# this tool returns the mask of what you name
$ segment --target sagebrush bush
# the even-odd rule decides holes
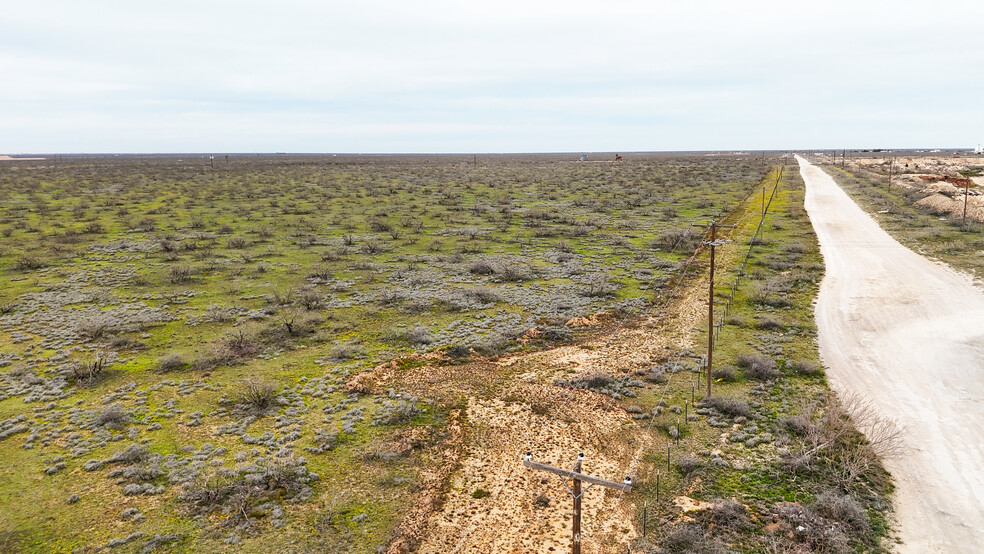
[[[729,365],[723,365],[712,369],[712,378],[721,380],[725,382],[734,382],[738,377],[737,367]]]
[[[360,345],[353,343],[346,343],[335,348],[329,355],[329,359],[336,362],[359,358],[363,357],[365,354],[365,349]]]
[[[435,340],[430,330],[421,325],[418,325],[406,331],[404,335],[405,339],[413,345],[418,346],[430,344]]]
[[[125,336],[120,336],[112,338],[110,345],[113,349],[122,350],[136,350],[144,348],[146,345],[141,341]]]
[[[745,377],[761,381],[768,381],[778,378],[780,374],[776,367],[776,363],[774,359],[764,355],[743,353],[738,355],[737,364],[743,371]]]
[[[768,279],[764,282],[755,284],[749,296],[753,302],[774,307],[788,307],[793,304],[786,296],[791,288],[791,279],[786,276],[776,276]]]
[[[816,375],[822,372],[820,365],[816,362],[811,360],[796,360],[789,365],[797,374],[804,375]]]
[[[679,471],[684,475],[689,475],[699,469],[702,465],[699,459],[689,454],[686,454],[677,456],[674,463]]]
[[[813,425],[808,416],[801,414],[800,415],[784,417],[779,418],[779,423],[786,427],[788,430],[796,435],[803,436],[810,432]]]
[[[468,357],[471,353],[471,348],[466,345],[456,345],[449,347],[446,351],[446,353],[453,358],[459,359]]]
[[[757,326],[758,328],[764,330],[779,330],[784,327],[783,323],[777,319],[770,317],[763,317],[758,321]]]
[[[128,423],[132,420],[124,409],[122,405],[117,402],[101,410],[93,419],[93,424],[97,426],[109,429],[118,430]]]
[[[704,407],[713,409],[722,414],[733,416],[748,416],[752,414],[751,408],[747,402],[738,398],[719,396],[706,397],[698,402],[698,407]]]
[[[488,287],[474,287],[465,289],[464,295],[484,304],[496,303],[501,301],[501,298],[496,291]]]
[[[171,354],[161,359],[156,366],[156,370],[160,373],[164,373],[181,370],[187,367],[188,365],[180,355],[176,354]]]
[[[655,240],[653,246],[664,250],[688,252],[695,250],[700,244],[703,239],[703,234],[690,227],[684,227],[686,228],[670,229],[662,233],[659,238]]]
[[[592,390],[612,397],[616,399],[623,397],[636,397],[635,392],[629,389],[643,386],[643,382],[625,377],[615,377],[599,372],[595,372],[587,375],[569,380],[560,379],[555,382],[556,385],[574,388]]]
[[[400,400],[396,402],[385,401],[373,418],[373,425],[397,425],[409,422],[422,411],[414,401]]]

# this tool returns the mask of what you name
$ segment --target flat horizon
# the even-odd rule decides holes
[[[692,149],[670,150],[614,150],[500,151],[449,151],[363,152],[271,151],[210,151],[110,152],[34,152],[0,153],[1,157],[20,158],[34,156],[58,156],[99,157],[122,156],[291,156],[494,156],[527,155],[603,155],[670,154],[724,154],[747,155],[767,153],[836,152],[859,153],[912,152],[922,153],[965,152],[974,153],[975,147],[949,147],[868,148],[834,148],[828,147],[816,148],[766,149]]]

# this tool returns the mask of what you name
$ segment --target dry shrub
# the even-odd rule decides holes
[[[787,307],[793,304],[785,295],[790,291],[791,285],[789,278],[785,276],[777,276],[768,279],[765,282],[756,284],[750,294],[750,298],[753,302],[774,307]]]
[[[316,291],[312,290],[306,290],[300,294],[298,298],[298,303],[306,309],[309,310],[314,310],[321,309],[324,305],[324,296]]]
[[[329,354],[329,359],[336,362],[359,358],[365,356],[365,349],[360,345],[353,343],[345,343],[347,344],[340,345]]]
[[[729,365],[724,365],[714,368],[712,371],[713,378],[719,380],[726,382],[732,382],[738,379],[737,367]]]
[[[721,527],[737,531],[746,530],[753,526],[746,509],[741,503],[728,499],[719,499],[713,501],[713,506],[707,511],[707,515],[712,523]]]
[[[170,268],[168,272],[168,281],[174,284],[186,284],[192,281],[193,271],[190,267],[184,266],[176,266]]]
[[[496,303],[501,301],[501,297],[492,289],[488,287],[473,287],[463,291],[466,296],[484,304]]]
[[[750,354],[744,353],[738,355],[737,361],[737,365],[742,368],[745,377],[761,381],[768,381],[778,378],[780,374],[776,367],[775,360],[767,356],[756,354]]]
[[[404,334],[404,338],[410,343],[415,346],[426,345],[434,342],[434,338],[429,329],[421,325],[419,325],[407,330]]]
[[[759,329],[766,330],[779,330],[783,328],[783,323],[775,318],[767,317],[763,317],[758,321],[757,326]]]
[[[490,275],[494,273],[494,269],[492,265],[485,261],[481,260],[477,261],[470,265],[468,269],[470,273],[478,275]]]
[[[852,496],[847,494],[842,495],[832,491],[827,491],[818,496],[813,506],[815,511],[826,518],[840,522],[852,529],[854,536],[867,540],[872,538],[872,530],[864,508],[858,500]]]
[[[82,385],[90,385],[95,383],[104,377],[109,366],[105,358],[98,356],[92,359],[76,362],[71,368],[70,379],[76,383]]]
[[[705,540],[705,531],[701,526],[692,524],[682,524],[675,527],[662,541],[662,546],[669,552],[684,552],[697,551]]]
[[[719,539],[709,537],[703,526],[695,524],[686,523],[675,526],[663,539],[661,544],[665,552],[698,554],[725,554],[731,551],[722,544]]]
[[[781,542],[787,544],[788,551],[796,552],[805,551],[838,554],[851,552],[848,536],[844,533],[843,526],[836,522],[825,518],[809,507],[794,503],[788,503],[777,506],[776,513],[779,524],[779,530],[786,538]],[[807,549],[792,547],[789,542],[796,544]]]
[[[118,430],[131,421],[131,419],[124,409],[122,405],[114,403],[101,411],[94,417],[93,422],[94,425],[108,429]]]
[[[19,271],[26,271],[39,269],[47,265],[47,262],[41,258],[31,255],[26,255],[19,258],[14,264],[14,268]]]
[[[820,415],[805,425],[799,420],[785,419],[786,425],[801,435],[799,447],[792,449],[787,458],[787,468],[794,471],[821,470],[833,482],[848,490],[863,477],[870,483],[880,487],[887,487],[887,480],[881,466],[881,460],[902,454],[905,448],[900,425],[893,420],[880,416],[870,402],[857,395],[851,394],[840,397],[831,397]],[[802,413],[810,414],[817,410],[813,407],[808,407]]]
[[[250,379],[244,382],[235,400],[237,407],[242,411],[255,414],[266,414],[272,409],[278,406],[277,397],[277,386],[274,384]]]
[[[678,470],[684,475],[689,475],[700,468],[702,465],[699,459],[689,454],[685,454],[677,457],[675,460],[675,464]]]
[[[798,374],[803,375],[816,375],[822,372],[820,365],[816,362],[811,360],[797,360],[788,365]]]
[[[711,408],[722,414],[730,416],[748,416],[752,413],[751,408],[747,402],[737,398],[718,396],[710,396],[698,401],[698,406],[701,407]]]
[[[156,371],[159,373],[164,373],[181,370],[187,367],[188,365],[179,354],[171,354],[161,359],[156,366]]]
[[[312,478],[301,463],[291,458],[264,468],[261,472],[244,475],[238,475],[220,471],[215,473],[199,477],[193,482],[185,485],[178,498],[188,513],[196,515],[222,514],[218,520],[223,525],[229,527],[250,526],[255,509],[260,509],[262,504],[270,502],[293,502],[301,500],[310,489],[308,485]]]
[[[664,250],[689,252],[695,250],[700,244],[703,239],[703,235],[694,229],[689,228],[670,229],[662,233],[659,238],[654,241],[653,246]]]

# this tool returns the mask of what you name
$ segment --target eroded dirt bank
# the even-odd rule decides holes
[[[820,350],[835,390],[857,392],[870,399],[883,415],[897,420],[904,428],[905,453],[885,462],[897,484],[896,503],[902,552],[984,552],[984,331],[984,293],[964,275],[919,256],[890,237],[821,170],[800,157],[801,173],[806,183],[806,206],[817,234],[827,269],[816,305]]]

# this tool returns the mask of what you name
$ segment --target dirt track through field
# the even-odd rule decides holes
[[[871,400],[882,415],[896,419],[904,428],[905,454],[885,462],[897,485],[895,502],[902,552],[984,553],[984,293],[966,276],[927,259],[900,245],[860,208],[821,170],[799,157],[801,173],[806,183],[806,206],[818,236],[826,268],[816,307],[821,354],[835,390],[856,392]]]

